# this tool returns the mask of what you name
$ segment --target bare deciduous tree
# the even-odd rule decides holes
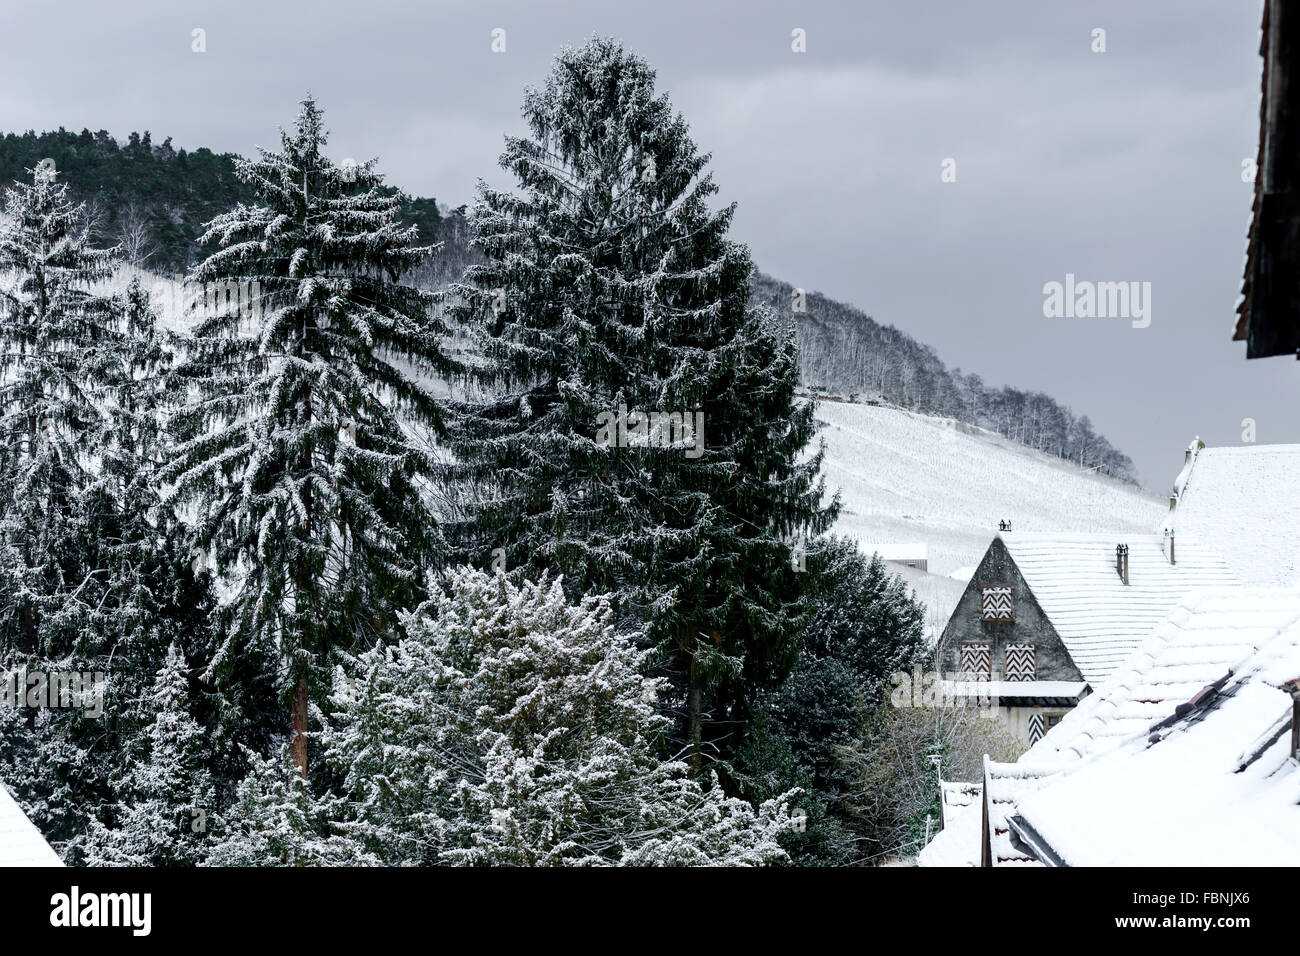
[[[144,212],[132,203],[123,211],[117,237],[121,258],[135,268],[144,268],[148,261],[157,251],[152,228]]]
[[[939,780],[980,781],[984,754],[997,761],[1013,761],[1025,750],[1024,745],[997,720],[983,716],[988,712],[979,708],[947,706],[900,708],[882,706],[868,716],[861,743],[849,748],[844,757],[853,769],[857,785],[844,802],[863,837],[863,860],[878,861],[889,855],[914,853],[920,850],[924,837],[926,816],[938,813]]]

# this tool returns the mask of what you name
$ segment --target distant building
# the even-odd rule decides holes
[[[1300,582],[1300,445],[1249,445],[1209,448],[1197,438],[1186,449],[1183,467],[1176,480],[1170,499],[1170,511],[1162,531],[1177,557],[1179,542],[1184,538],[1200,540],[1221,554],[1236,578],[1243,584],[1280,586]]]
[[[1229,588],[1200,592],[1181,604],[1102,691],[1090,698],[1016,764],[985,763],[980,850],[983,865],[1114,866],[1164,866],[1293,865],[1300,856],[1300,806],[1294,797],[1300,785],[1300,592],[1292,588]],[[930,856],[936,861],[970,856],[970,845],[964,840]]]
[[[923,543],[887,543],[870,545],[883,561],[924,571],[928,569],[928,552],[927,545]]]
[[[1292,797],[1300,778],[1294,759],[1300,704],[1288,673],[1300,670],[1300,591],[1290,588],[1226,587],[1195,592],[1179,603],[1098,693],[1091,695],[1016,763],[987,762],[975,807],[945,809],[945,828],[917,858],[921,866],[990,866],[1266,862],[1268,856],[1300,853],[1300,809]],[[1238,835],[1252,828],[1290,837],[1276,846],[1239,845]],[[1251,802],[1259,821],[1240,820]],[[1214,717],[1233,700],[1231,718]],[[1241,800],[1241,813],[1226,805]]]
[[[3,785],[0,785],[0,867],[58,867],[64,865],[61,860]]]
[[[1171,561],[1160,534],[1026,534],[1009,532],[995,537],[966,587],[935,648],[937,670],[948,679],[945,688],[950,694],[993,698],[1001,719],[1026,745],[1033,745],[1110,676],[1188,591],[1202,587],[1232,585],[1237,582],[1220,556],[1190,538],[1180,541],[1176,560]]]

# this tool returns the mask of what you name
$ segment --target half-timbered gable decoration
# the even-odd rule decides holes
[[[1029,742],[1032,747],[1036,743],[1044,736],[1044,721],[1042,713],[1035,713],[1030,716],[1029,723]]]
[[[990,645],[986,643],[974,642],[962,643],[960,657],[960,679],[968,681],[975,680],[990,680],[992,675],[992,658]]]
[[[1004,674],[1007,681],[1034,681],[1036,676],[1035,665],[1035,645],[1027,643],[1007,644]]]
[[[1013,588],[1009,586],[991,586],[982,588],[981,597],[981,612],[982,620],[989,622],[1014,621],[1014,595]]]

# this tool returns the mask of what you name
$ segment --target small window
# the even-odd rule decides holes
[[[1028,729],[1029,743],[1031,747],[1039,741],[1045,733],[1044,720],[1044,715],[1036,712],[1031,715],[1028,722]]]
[[[1034,645],[1025,643],[1007,644],[1004,670],[1005,680],[1010,682],[1031,681],[1035,680],[1036,671],[1035,650]]]
[[[1010,586],[983,587],[981,595],[981,619],[986,622],[1009,621],[1014,620],[1014,604],[1013,591]]]
[[[987,680],[991,678],[991,649],[989,644],[976,642],[961,643],[959,668],[961,680]]]
[[[1063,718],[1064,714],[1047,714],[1045,717],[1045,722],[1047,730],[1050,730],[1059,724]]]

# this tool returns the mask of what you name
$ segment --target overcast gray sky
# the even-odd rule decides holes
[[[0,130],[105,128],[120,138],[144,128],[179,145],[251,153],[254,145],[272,145],[309,88],[325,107],[336,158],[377,156],[392,182],[452,206],[471,199],[476,178],[511,184],[495,164],[504,131],[519,131],[520,91],[543,80],[554,52],[595,32],[616,35],[649,60],[713,161],[723,200],[740,204],[733,234],[750,245],[760,268],[794,284],[844,300],[934,346],[943,360],[999,384],[1043,390],[1092,418],[1098,429],[1134,458],[1147,487],[1166,491],[1194,434],[1213,444],[1238,444],[1244,417],[1256,420],[1259,442],[1300,441],[1300,364],[1284,357],[1246,363],[1243,344],[1228,341],[1241,278],[1252,186],[1242,180],[1242,159],[1255,156],[1259,102],[1259,0],[931,0],[927,2],[742,2],[735,0],[448,2],[115,2],[9,3],[0,10]],[[1083,280],[1152,282],[1151,325],[1139,330],[1123,319],[1048,319],[1043,314],[1043,285],[1071,273]],[[941,162],[956,159],[957,182],[941,183]],[[191,52],[193,29],[206,30],[206,53]],[[790,50],[794,28],[806,30],[806,53]],[[505,29],[506,52],[492,53],[492,29]],[[1096,28],[1105,29],[1106,53],[1092,52]]]

